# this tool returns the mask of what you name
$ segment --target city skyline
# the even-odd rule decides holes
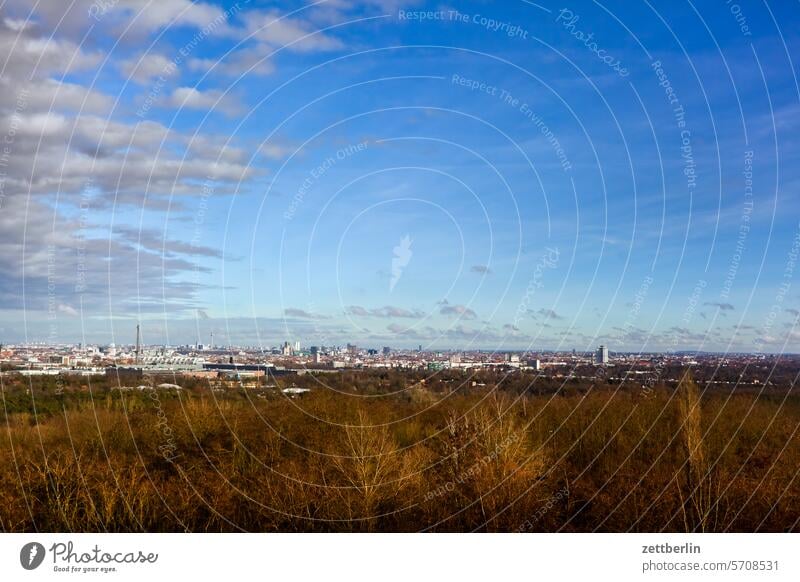
[[[800,305],[794,262],[800,252],[797,196],[798,85],[791,55],[796,54],[798,14],[782,6],[738,15],[711,5],[655,7],[625,3],[556,5],[467,3],[457,9],[422,2],[304,3],[76,2],[68,6],[13,0],[0,7],[0,42],[5,48],[0,106],[0,341],[127,343],[137,322],[150,344],[191,344],[213,332],[221,344],[274,345],[287,341],[449,349],[608,349],[631,351],[799,352]],[[777,36],[771,18],[784,24]]]

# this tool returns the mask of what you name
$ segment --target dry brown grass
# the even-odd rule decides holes
[[[510,397],[494,393],[455,394],[434,406],[418,387],[410,398],[356,398],[322,390],[295,401],[207,393],[159,394],[157,401],[146,394],[117,392],[75,405],[61,400],[53,413],[36,418],[26,411],[6,415],[0,457],[0,528],[4,531],[513,531],[784,531],[797,526],[800,510],[798,486],[800,405],[796,397],[704,396],[688,377],[676,393],[657,389],[647,399],[633,392],[594,392],[587,395]],[[166,456],[164,446],[169,441],[175,446]]]
[[[701,532],[712,531],[717,522],[716,517],[719,509],[718,498],[719,486],[714,468],[709,464],[702,423],[702,406],[699,388],[688,372],[682,379],[678,387],[679,419],[685,456],[683,476],[683,484],[678,483],[678,491],[683,500],[682,513],[685,530],[689,532]]]

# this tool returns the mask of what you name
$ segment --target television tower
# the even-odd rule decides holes
[[[136,326],[136,336],[135,359],[135,363],[137,364],[139,363],[140,347],[140,326],[138,323]]]

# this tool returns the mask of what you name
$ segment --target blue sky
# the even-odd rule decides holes
[[[136,320],[152,343],[205,341],[212,329],[218,342],[269,346],[288,338],[309,345],[345,343],[466,349],[590,349],[602,342],[621,350],[798,351],[799,286],[793,264],[800,227],[797,151],[800,105],[796,67],[799,11],[790,3],[677,2],[655,7],[645,2],[480,2],[444,3],[374,1],[191,3],[185,0],[49,3],[13,0],[0,7],[3,65],[2,132],[10,141],[2,179],[0,303],[2,340],[130,342]]]

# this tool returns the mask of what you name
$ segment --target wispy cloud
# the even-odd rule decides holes
[[[298,308],[287,308],[283,310],[286,317],[290,317],[302,319],[308,319],[317,320],[330,319],[330,316],[314,313]]]
[[[390,306],[386,306],[378,308],[369,309],[355,305],[348,307],[347,312],[350,315],[360,317],[393,318],[407,318],[418,319],[424,317],[425,313],[419,310],[410,310],[398,307]]]
[[[244,109],[242,105],[237,101],[235,97],[220,90],[216,90],[212,89],[203,91],[190,87],[179,87],[173,91],[166,103],[171,107],[191,109],[205,111],[218,111],[229,116],[236,116],[242,113]]]
[[[467,320],[472,320],[477,318],[477,315],[475,311],[463,305],[455,305],[445,304],[440,308],[439,312],[441,315],[458,317]]]
[[[541,308],[536,313],[540,316],[544,317],[545,319],[560,320],[566,319],[565,317],[560,315],[551,309]]]

